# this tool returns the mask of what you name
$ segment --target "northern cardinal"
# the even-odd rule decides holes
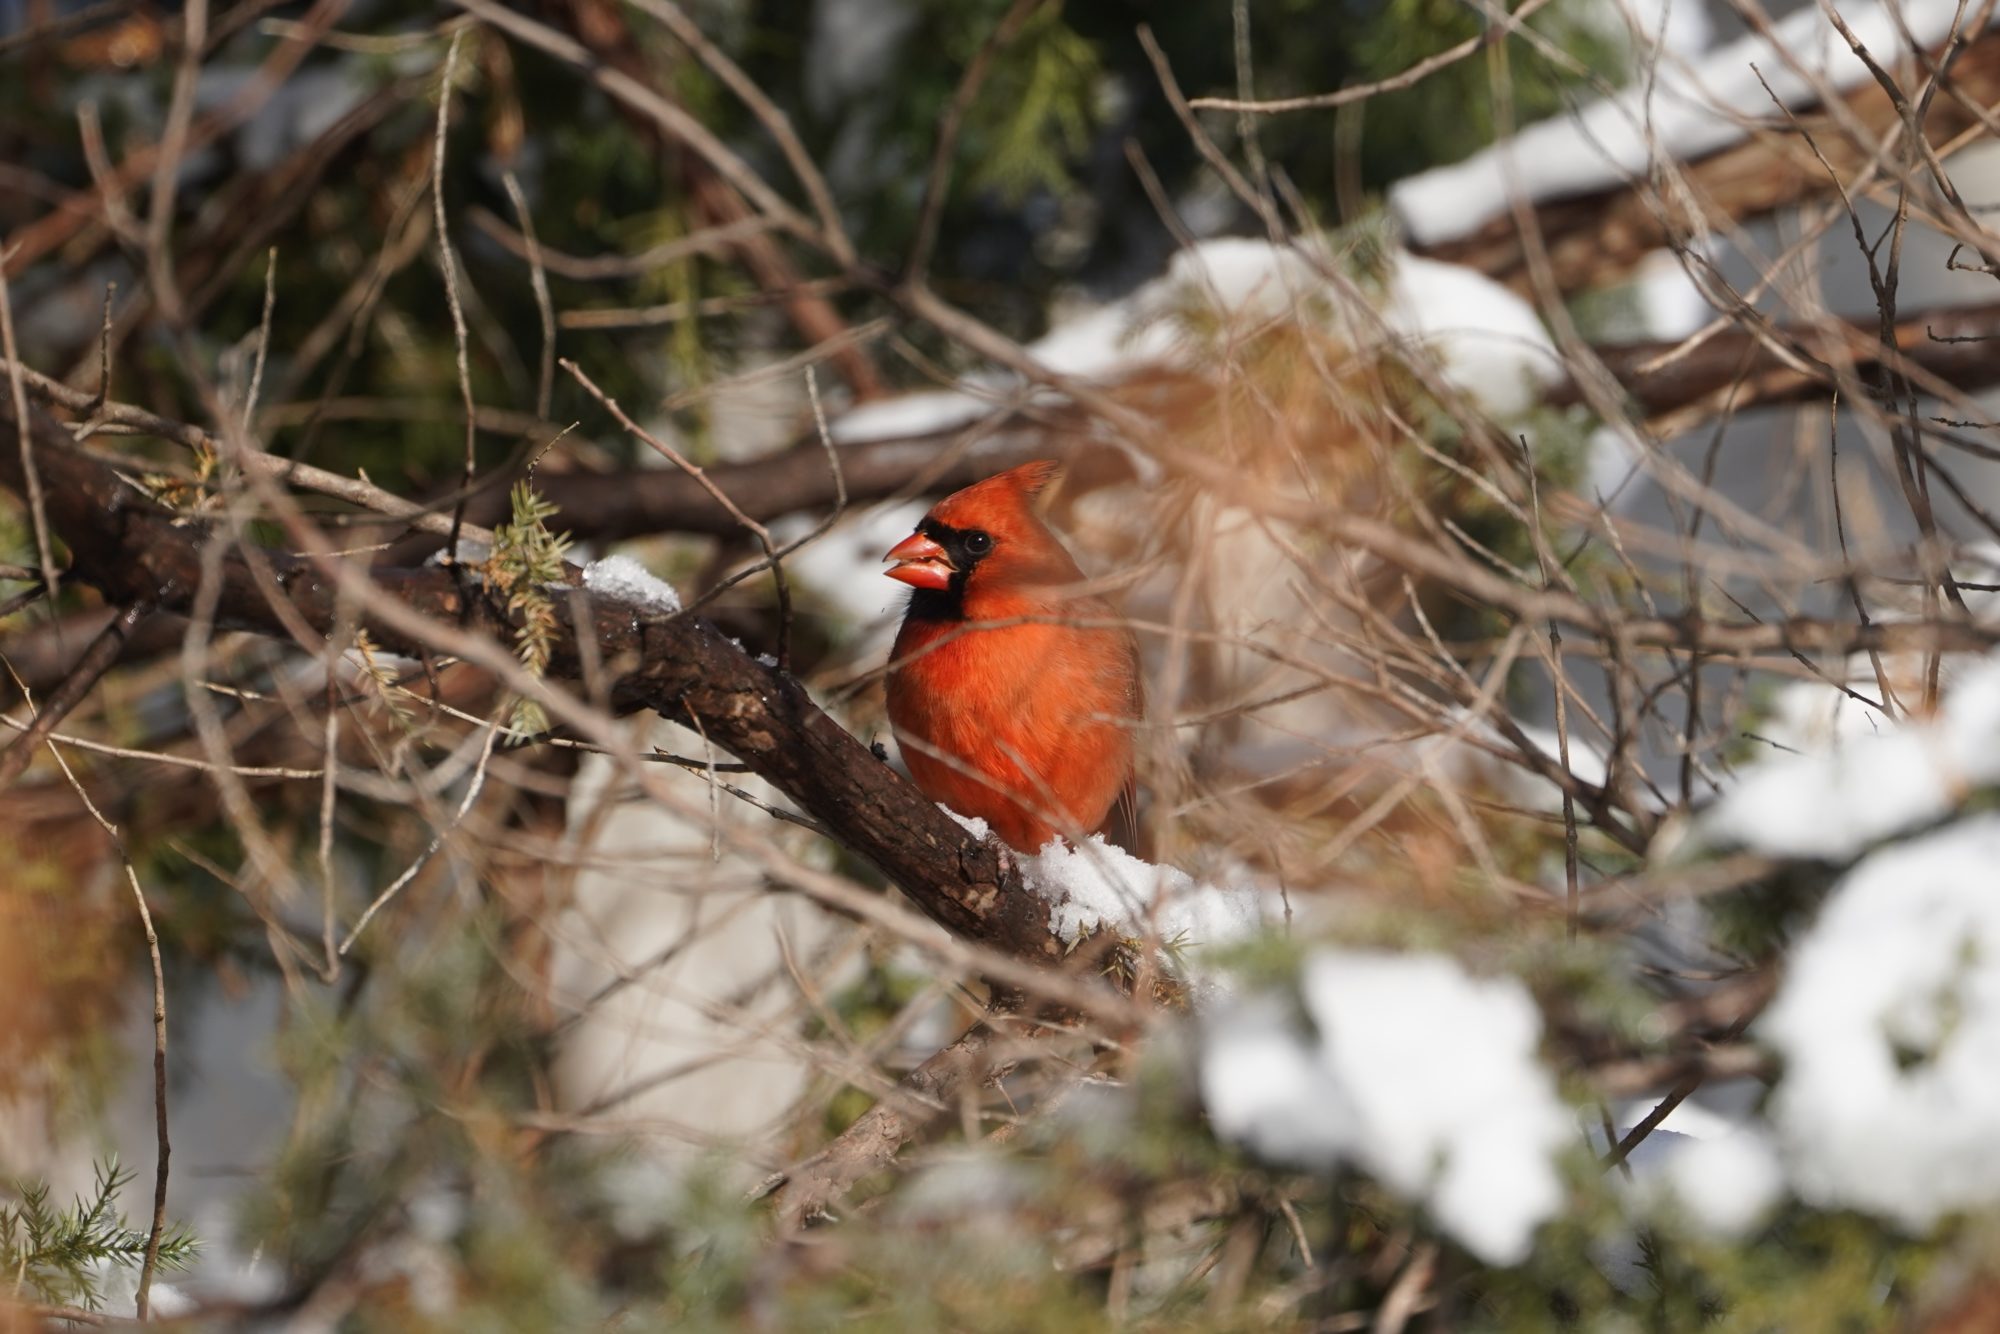
[[[1011,848],[1032,854],[1058,835],[1079,836],[1104,830],[1118,805],[1129,821],[1133,796],[1133,725],[1140,713],[1137,644],[1103,600],[1078,593],[1083,576],[1071,556],[1035,513],[1032,499],[1049,485],[1059,465],[1037,460],[981,481],[936,503],[913,534],[887,552],[888,576],[915,588],[894,647],[887,684],[888,715],[913,779],[926,795],[963,815],[981,818]]]

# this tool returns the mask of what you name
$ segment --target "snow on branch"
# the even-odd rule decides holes
[[[1477,979],[1448,957],[1322,949],[1306,959],[1300,984],[1311,1031],[1303,1032],[1282,1002],[1267,996],[1230,1003],[1205,1024],[1200,1085],[1218,1131],[1275,1160],[1319,1168],[1349,1161],[1370,1171],[1399,1194],[1425,1203],[1449,1232],[1489,1264],[1517,1264],[1528,1256],[1535,1229],[1562,1209],[1564,1192],[1553,1158],[1577,1132],[1537,1054],[1542,1018],[1524,987],[1514,978]]]

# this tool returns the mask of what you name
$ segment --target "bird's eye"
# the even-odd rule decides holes
[[[965,535],[963,542],[965,550],[973,556],[980,556],[988,553],[993,549],[994,541],[991,535],[983,531],[973,531]]]

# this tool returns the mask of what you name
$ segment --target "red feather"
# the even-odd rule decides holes
[[[1133,726],[1140,714],[1137,645],[1105,601],[1076,592],[1084,577],[1068,553],[1033,511],[1032,498],[1052,481],[1058,464],[1038,460],[983,481],[939,501],[913,536],[888,557],[901,563],[889,574],[917,587],[893,651],[887,686],[889,716],[911,774],[924,793],[963,815],[985,819],[1004,843],[1031,853],[1059,834],[1071,837],[1102,831],[1133,784]]]

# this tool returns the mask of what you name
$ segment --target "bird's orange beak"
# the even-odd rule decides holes
[[[955,570],[942,546],[919,532],[903,540],[886,553],[884,560],[896,564],[884,573],[889,577],[921,589],[946,590]]]

